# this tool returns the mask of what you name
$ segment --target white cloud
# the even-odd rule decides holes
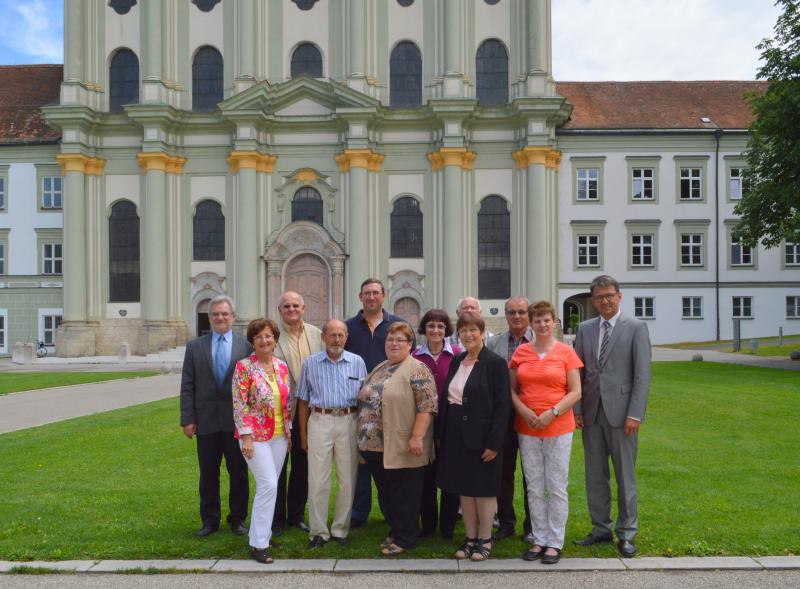
[[[686,80],[709,79],[755,79],[759,55],[754,46],[763,38],[771,35],[778,11],[770,0],[553,0],[553,62],[554,77],[559,80]]]
[[[34,0],[26,2],[21,2],[14,6],[13,11],[7,11],[3,28],[2,43],[20,54],[31,56],[34,61],[45,61],[61,63],[63,55],[63,45],[61,15],[60,10],[51,10],[52,6],[42,0]]]

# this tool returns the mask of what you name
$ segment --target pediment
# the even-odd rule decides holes
[[[223,115],[227,116],[242,112],[260,112],[266,115],[287,116],[321,116],[333,114],[339,109],[359,109],[378,110],[382,107],[378,100],[337,83],[302,76],[273,86],[264,81],[222,102],[220,106]]]

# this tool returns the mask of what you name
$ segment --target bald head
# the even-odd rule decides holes
[[[348,330],[346,324],[342,321],[338,319],[330,319],[324,325],[322,331],[322,338],[326,348],[326,352],[331,359],[336,360],[341,357],[348,335]]]
[[[303,298],[299,293],[292,291],[287,291],[282,294],[278,301],[278,311],[284,324],[290,327],[295,326],[299,326],[303,319],[305,308],[305,304]]]

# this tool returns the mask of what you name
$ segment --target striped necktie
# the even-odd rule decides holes
[[[611,325],[609,321],[604,321],[602,325],[603,325],[604,331],[599,354],[598,361],[598,366],[603,366],[609,350],[609,338],[611,329]]]

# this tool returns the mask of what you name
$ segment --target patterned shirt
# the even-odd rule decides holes
[[[358,393],[367,374],[364,361],[357,355],[344,350],[338,361],[333,361],[325,350],[310,356],[304,361],[297,389],[297,398],[308,402],[311,407],[318,407],[328,409],[353,407],[357,405]]]

